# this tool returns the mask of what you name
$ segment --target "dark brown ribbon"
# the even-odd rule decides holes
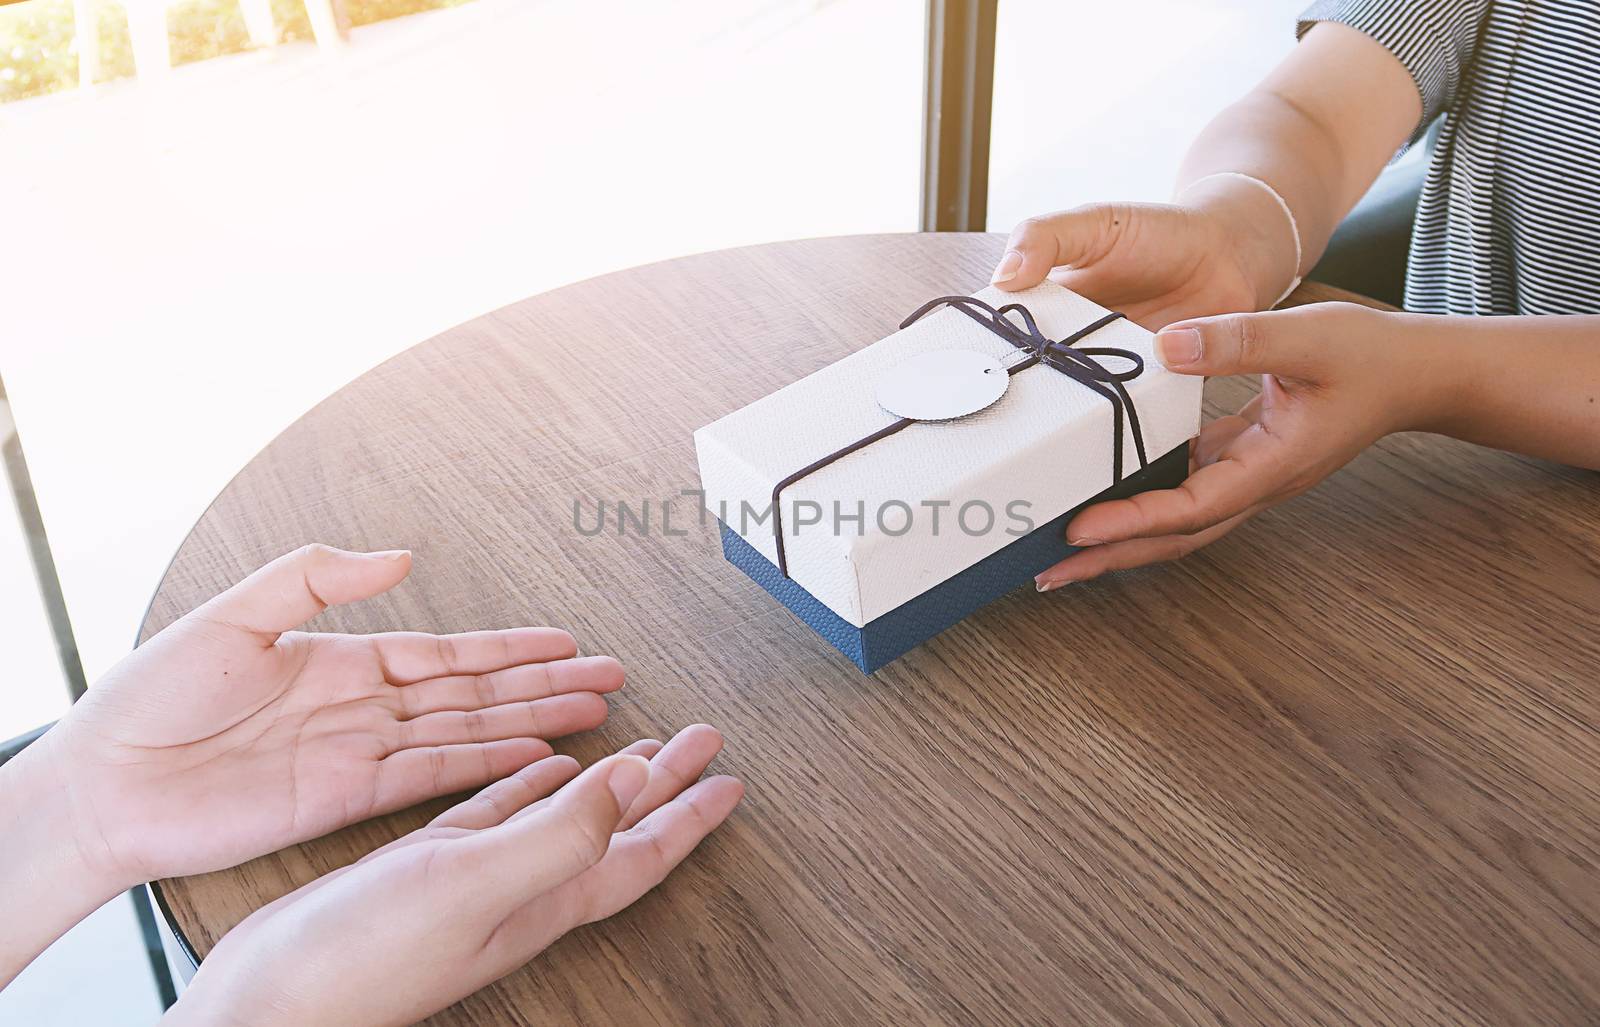
[[[1073,348],[1075,343],[1125,316],[1112,312],[1060,340],[1051,341],[1041,332],[1031,312],[1019,302],[997,308],[970,296],[943,296],[923,304],[899,325],[903,330],[939,306],[949,305],[965,314],[1016,348],[1027,352],[1029,356],[1005,368],[1010,376],[1042,362],[1108,399],[1113,409],[1113,485],[1122,480],[1124,409],[1131,428],[1141,471],[1148,463],[1136,408],[1123,385],[1144,373],[1144,359],[1139,353],[1119,348]],[[780,494],[784,488],[847,455],[894,434],[917,422],[911,418],[899,418],[885,427],[829,454],[777,482],[771,496],[778,570],[788,578],[782,528]],[[1098,356],[1124,358],[1132,363],[1132,369],[1115,373],[1091,358]],[[1021,327],[1008,318],[1015,313],[1023,322]]]

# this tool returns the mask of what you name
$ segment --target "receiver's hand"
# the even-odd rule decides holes
[[[622,686],[623,669],[609,656],[577,658],[573,637],[552,627],[453,634],[394,633],[370,635],[316,634],[291,630],[331,605],[354,602],[391,589],[409,574],[412,557],[404,551],[363,554],[310,545],[278,559],[168,627],[115,666],[27,756],[52,761],[81,851],[123,887],[148,880],[220,869],[423,799],[483,785],[551,755],[546,739],[597,727],[608,713],[604,694]]]
[[[647,739],[579,773],[576,762],[560,755],[537,762],[444,813],[431,824],[258,910],[221,939],[165,1023],[371,1027],[413,1023],[518,968],[572,928],[615,914],[656,885],[728,816],[743,794],[741,782],[727,776],[697,780],[722,744],[717,732],[702,725],[684,730],[665,747]]]

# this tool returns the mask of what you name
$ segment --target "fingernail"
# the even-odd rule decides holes
[[[1089,537],[1082,537],[1068,540],[1069,544],[1076,547],[1085,547],[1099,545],[1103,544],[1103,540]]]
[[[366,553],[365,556],[372,559],[388,561],[396,561],[404,558],[410,555],[410,550],[402,549],[397,550],[392,550]]]
[[[1036,588],[1039,593],[1045,593],[1053,590],[1065,583],[1065,579],[1046,580],[1044,579],[1036,579]]]
[[[1009,281],[1015,277],[1023,262],[1023,255],[1015,250],[1008,250],[1001,259],[991,279],[991,284],[999,284]]]
[[[637,755],[619,756],[608,778],[608,785],[620,810],[626,811],[644,788],[649,776],[649,763],[644,757]]]
[[[1161,332],[1156,338],[1156,346],[1158,355],[1166,367],[1186,366],[1194,363],[1200,359],[1202,352],[1202,341],[1200,332],[1195,329],[1178,329]]]

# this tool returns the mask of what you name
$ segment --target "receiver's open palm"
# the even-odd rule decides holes
[[[646,739],[578,774],[577,761],[561,755],[538,762],[445,812],[431,824],[258,910],[226,935],[206,960],[167,1023],[372,1027],[413,1023],[519,967],[574,927],[611,916],[655,886],[729,815],[744,793],[740,782],[727,776],[698,780],[723,743],[715,729],[700,724],[681,732],[666,745]]]
[[[453,635],[393,633],[371,635],[315,634],[291,630],[332,605],[354,602],[387,591],[408,575],[412,561],[405,551],[363,554],[310,545],[278,559],[168,627],[113,668],[45,739],[58,756],[69,805],[97,852],[130,882],[223,868],[360,820],[503,777],[551,754],[545,739],[596,727],[608,713],[603,694],[622,686],[622,667],[610,657],[576,658],[575,640],[561,629],[524,628]]]

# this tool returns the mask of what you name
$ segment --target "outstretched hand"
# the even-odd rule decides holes
[[[1068,542],[1085,548],[1036,577],[1041,592],[1112,571],[1180,557],[1218,539],[1264,509],[1307,491],[1387,433],[1428,427],[1439,405],[1436,349],[1424,344],[1428,335],[1417,315],[1387,313],[1351,304],[1326,303],[1273,312],[1198,319],[1172,325],[1156,336],[1157,353],[1171,370],[1192,375],[1262,374],[1262,391],[1236,414],[1208,423],[1191,446],[1191,476],[1179,487],[1097,504],[1078,514],[1067,527]]]
[[[644,739],[582,772],[569,756],[550,757],[488,787],[419,830],[258,910],[221,939],[165,1023],[366,1027],[414,1022],[514,970],[573,928],[617,913],[655,886],[730,814],[744,793],[739,780],[723,776],[698,780],[723,743],[715,729],[697,724],[665,744]]]
[[[576,642],[563,630],[537,627],[443,635],[403,632],[370,635],[318,634],[292,630],[330,606],[364,600],[396,586],[412,568],[409,552],[354,553],[313,544],[277,559],[165,629],[113,668],[38,745],[53,762],[84,858],[110,879],[128,883],[220,869],[375,815],[502,778],[552,754],[547,739],[597,727],[608,715],[604,695],[623,686],[622,667],[610,656],[576,657]]]
[[[1256,309],[1272,302],[1256,283],[1258,259],[1225,218],[1203,208],[1168,204],[1099,204],[1026,219],[1014,228],[992,278],[995,285],[1010,292],[1036,285],[1048,278],[1154,331],[1180,319]]]

